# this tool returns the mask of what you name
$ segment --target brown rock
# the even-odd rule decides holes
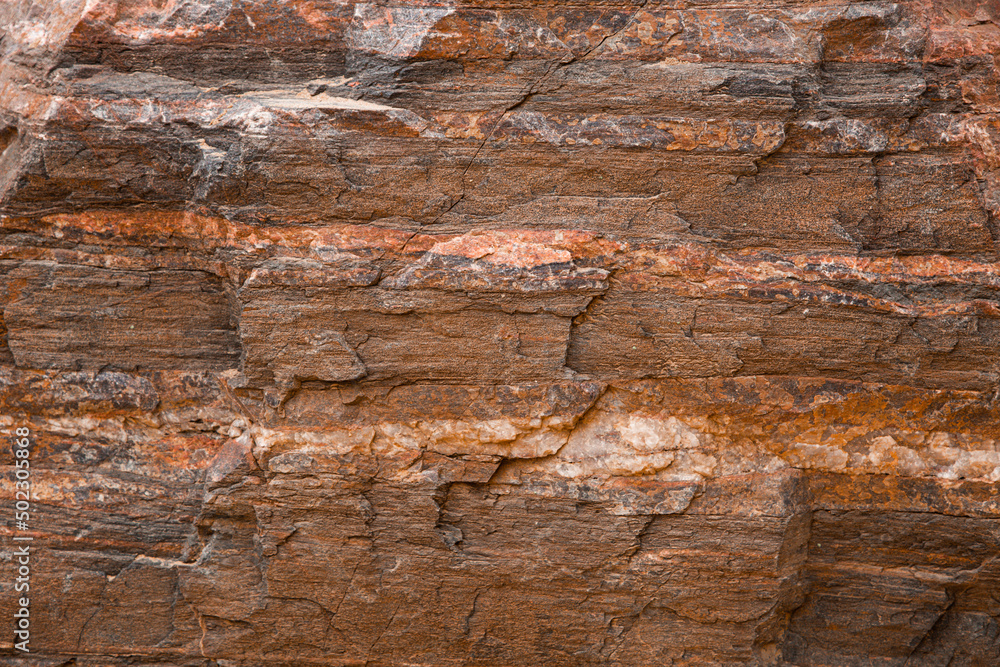
[[[31,536],[31,653],[0,635],[0,663],[22,665],[345,666],[678,665],[1000,665],[998,381],[1000,126],[997,90],[1000,11],[990,1],[818,2],[404,2],[229,0],[12,0],[0,8],[0,435],[30,429],[31,511],[26,527],[15,523],[16,448],[0,448],[8,562],[17,536]],[[0,618],[12,621],[18,602],[12,575],[0,580]]]

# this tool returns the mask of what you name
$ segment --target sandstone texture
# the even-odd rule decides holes
[[[6,0],[0,4],[0,530],[0,664],[37,666],[340,667],[694,666],[1000,666],[1000,11],[997,0],[574,0],[562,3],[520,0]],[[32,536],[31,653],[15,649],[14,535]],[[15,429],[31,429],[32,512],[28,530],[15,526]]]

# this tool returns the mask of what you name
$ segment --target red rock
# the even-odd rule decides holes
[[[29,527],[1,530],[32,536],[31,654],[0,636],[2,660],[18,665],[575,665],[1000,665],[998,376],[1000,164],[997,83],[1000,13],[992,2],[764,2],[381,3],[255,0],[13,0],[0,11],[0,434],[30,427],[33,495]],[[10,511],[17,495],[14,449],[0,447],[0,494]],[[10,578],[0,581],[0,617],[11,620],[17,603]]]

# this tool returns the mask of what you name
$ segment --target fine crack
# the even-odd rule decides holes
[[[950,610],[955,604],[957,597],[955,593],[946,590],[948,601],[937,617],[934,622],[915,645],[906,658],[903,667],[907,667],[913,658],[920,649],[933,640],[933,638],[948,622],[946,619]]]
[[[367,651],[365,665],[369,665],[372,659],[371,654],[374,649],[385,633],[390,627],[402,605],[397,605],[394,609],[389,619],[379,634],[374,640]]]
[[[487,487],[492,484],[498,484],[512,466],[528,462],[541,463],[557,459],[562,451],[569,443],[576,429],[582,425],[590,414],[597,406],[601,399],[611,387],[607,384],[602,384],[595,397],[585,410],[571,423],[566,439],[552,454],[538,457],[505,457],[500,460],[493,474],[485,483]]]
[[[597,44],[579,56],[570,55],[557,63],[553,62],[548,64],[544,72],[532,83],[522,90],[517,100],[505,108],[486,134],[463,171],[461,178],[462,192],[456,201],[430,223],[432,226],[464,199],[467,193],[466,182],[466,176],[481,152],[503,121],[513,112],[520,108],[534,97],[543,83],[560,70],[572,64],[583,60],[601,48],[609,40],[616,38],[630,26],[640,11],[645,7],[649,0],[644,0],[629,17],[622,28],[607,35]]]
[[[644,541],[658,515],[656,514],[650,514],[644,521],[642,525],[635,535],[633,546],[621,554],[626,556],[626,569],[631,568],[634,558],[643,551]]]

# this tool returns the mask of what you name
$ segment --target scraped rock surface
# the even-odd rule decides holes
[[[355,2],[351,0],[9,0],[0,9],[0,433],[32,429],[32,654],[0,636],[0,660],[19,665],[506,667],[517,665],[993,666],[1000,661],[1000,6],[985,0],[803,0]],[[10,509],[15,498],[13,452],[5,447],[0,493]],[[11,576],[0,580],[0,617],[12,620],[17,599]]]

